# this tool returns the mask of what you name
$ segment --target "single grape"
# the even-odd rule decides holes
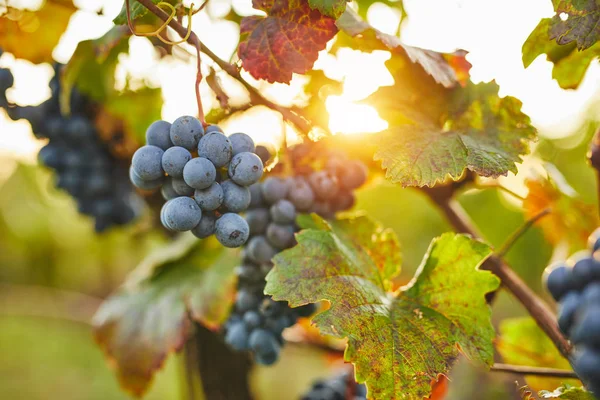
[[[339,189],[339,185],[337,177],[328,171],[327,170],[323,170],[312,173],[309,177],[309,182],[317,198],[321,200],[327,200],[333,198],[337,193]]]
[[[245,218],[249,226],[251,236],[265,233],[270,220],[268,210],[263,208],[256,208],[258,209],[253,209],[246,212]]]
[[[179,197],[165,202],[164,215],[164,219],[167,223],[167,227],[175,231],[187,231],[192,229],[199,224],[202,216],[202,212],[194,200],[188,197]]]
[[[201,239],[207,238],[215,233],[216,220],[216,216],[214,212],[203,212],[202,217],[199,224],[191,230],[192,234]]]
[[[237,214],[231,213],[226,213],[219,218],[216,223],[215,235],[218,241],[225,247],[238,247],[244,244],[248,240],[249,234],[249,227],[245,220]]]
[[[250,310],[244,313],[243,320],[246,326],[249,330],[257,328],[261,325],[262,321],[262,318],[258,312]]]
[[[248,243],[247,248],[249,257],[254,261],[260,264],[269,263],[271,260],[277,253],[276,249],[268,242],[265,236],[253,236]]]
[[[172,181],[171,177],[166,180],[161,187],[161,194],[163,198],[163,199],[168,200],[181,196],[175,191]]]
[[[56,146],[51,143],[45,146],[39,151],[38,156],[40,163],[48,167],[59,170],[63,164],[62,158],[63,150],[60,146]]]
[[[577,256],[573,257],[577,260],[573,265],[572,272],[573,281],[576,288],[580,290],[584,288],[588,283],[594,280],[595,276],[600,269],[600,262],[595,261],[589,254],[588,252],[583,252],[584,254],[578,257]]]
[[[295,222],[296,216],[296,210],[294,204],[287,200],[280,200],[272,205],[270,209],[270,215],[272,220],[277,223],[282,224],[290,224]]]
[[[330,200],[331,208],[332,206],[332,211],[337,212],[346,211],[350,209],[354,206],[356,200],[353,191],[349,191],[343,190],[338,193],[336,197]]]
[[[578,308],[582,302],[582,297],[579,293],[574,291],[570,291],[563,297],[561,301],[560,306],[558,317],[558,324],[561,330],[565,335],[569,336],[573,323]]]
[[[248,343],[249,347],[258,355],[256,361],[269,365],[273,363],[277,360],[280,350],[280,346],[275,337],[271,332],[263,329],[254,329],[250,335]]]
[[[231,324],[227,329],[225,337],[225,342],[232,348],[238,351],[243,351],[248,349],[248,342],[249,334],[244,323],[240,321]]]
[[[287,196],[289,189],[289,183],[287,180],[277,177],[267,177],[262,184],[262,194],[264,201],[268,204],[272,204],[278,201],[283,199]]]
[[[290,190],[288,196],[288,198],[299,211],[308,211],[312,205],[315,200],[315,196],[313,190],[305,179],[300,177],[296,177],[292,182]]]
[[[250,208],[257,208],[263,206],[264,202],[264,200],[262,194],[262,183],[258,182],[248,187],[250,191],[251,197],[251,201],[249,207]]]
[[[205,134],[213,132],[219,132],[223,133],[223,130],[217,125],[211,124],[210,126],[209,124],[205,130]]]
[[[229,136],[232,147],[232,154],[236,155],[243,152],[247,152],[254,153],[255,151],[255,145],[253,139],[245,133],[235,133]]]
[[[572,341],[577,344],[583,344],[597,348],[600,347],[600,309],[597,305],[586,307],[578,316],[577,322],[573,328],[572,335]]]
[[[600,282],[592,282],[586,286],[582,293],[582,302],[584,306],[596,306],[600,305]]]
[[[276,223],[271,223],[268,227],[266,232],[266,236],[270,244],[279,249],[286,249],[292,247],[295,243],[295,227],[292,225],[284,225]]]
[[[588,347],[584,347],[577,350],[574,360],[573,367],[578,376],[585,380],[596,382],[600,381],[600,351]]]
[[[600,228],[597,228],[590,236],[588,239],[588,247],[594,252],[596,252],[599,248],[600,250]]]
[[[107,174],[101,171],[92,171],[89,177],[85,180],[85,194],[89,196],[97,196],[101,194],[106,194],[110,192],[112,184],[111,177]]]
[[[196,149],[200,140],[204,133],[203,125],[193,116],[183,116],[176,119],[171,126],[170,131],[170,137],[171,141],[174,145],[183,147],[191,151]]]
[[[273,156],[274,153],[275,155],[275,149],[271,147],[273,146],[261,145],[257,145],[254,152],[257,154],[263,163],[263,165],[266,165]]]
[[[196,189],[205,189],[211,186],[215,182],[216,176],[216,169],[212,162],[207,159],[202,157],[191,159],[185,166],[183,172],[183,178],[188,185]]]
[[[162,185],[164,181],[163,176],[157,179],[149,180],[145,180],[138,176],[135,172],[131,166],[129,172],[129,177],[132,184],[136,187],[142,190],[150,191],[158,188]]]
[[[263,173],[263,165],[261,160],[256,154],[248,152],[242,152],[233,156],[233,157],[229,165],[228,172],[229,177],[236,183],[243,186],[249,186],[259,181]]]
[[[146,141],[148,145],[153,145],[158,147],[165,151],[174,145],[173,144],[170,138],[170,133],[171,125],[169,122],[162,120],[157,120],[151,124],[148,128],[146,132]]]
[[[548,290],[555,300],[558,301],[569,291],[574,289],[575,285],[573,278],[572,269],[561,263],[555,263],[546,268],[545,277],[545,283]]]
[[[250,263],[244,263],[236,268],[236,274],[238,277],[239,281],[250,283],[264,283],[263,281],[264,277],[258,265]]]
[[[232,145],[229,139],[223,134],[219,132],[212,132],[205,135],[200,141],[198,145],[198,154],[200,157],[204,157],[208,159],[218,168],[226,166],[230,161],[232,157]]]
[[[212,185],[205,189],[196,190],[194,194],[194,198],[202,210],[212,211],[218,209],[221,205],[223,201],[224,194],[220,184],[215,181]]]
[[[171,184],[175,192],[180,196],[193,196],[195,191],[195,189],[191,187],[181,178],[172,178],[171,180]]]
[[[242,289],[237,292],[236,297],[235,304],[236,310],[243,313],[250,310],[257,309],[260,301],[260,296],[247,290]]]
[[[186,149],[182,147],[178,146],[174,146],[167,149],[164,153],[162,157],[161,164],[163,169],[165,173],[172,177],[181,178],[183,177],[183,172],[184,168],[188,162],[192,159],[191,153]]]
[[[138,149],[133,156],[131,165],[137,176],[144,180],[151,181],[163,177],[164,173],[161,161],[164,151],[158,147],[149,145],[147,145]]]
[[[349,190],[356,189],[361,186],[366,182],[368,171],[366,166],[362,162],[355,160],[351,160],[345,163],[344,170],[342,174],[338,176],[341,184],[344,188]]]
[[[249,189],[246,187],[238,185],[231,180],[225,180],[221,185],[223,192],[223,201],[222,205],[229,211],[234,213],[241,212],[247,209],[250,203],[251,197]]]

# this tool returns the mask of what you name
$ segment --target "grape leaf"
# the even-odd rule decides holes
[[[12,54],[17,58],[26,59],[33,63],[53,62],[52,52],[69,23],[71,15],[77,10],[71,0],[47,0],[38,11],[33,11],[16,9],[11,7],[6,14],[0,16],[0,48]]]
[[[267,277],[266,292],[278,300],[287,300],[293,307],[325,300],[331,303],[330,309],[317,315],[313,320],[323,333],[338,337],[347,337],[349,341],[344,358],[355,364],[357,381],[367,383],[370,398],[378,399],[423,398],[432,393],[431,384],[441,374],[446,374],[461,351],[476,362],[490,365],[493,361],[493,344],[494,331],[490,321],[490,310],[485,300],[485,294],[498,288],[499,280],[489,272],[477,270],[491,252],[489,246],[463,235],[450,233],[434,239],[413,281],[407,286],[393,293],[389,292],[390,281],[398,272],[398,245],[394,234],[362,216],[335,221],[331,225],[314,215],[312,224],[300,221],[305,229],[297,235],[298,245],[274,257],[274,267]]]
[[[523,45],[522,52],[523,66],[528,67],[540,54],[546,54],[546,59],[554,64],[552,74],[553,78],[558,82],[561,88],[568,89],[576,89],[581,82],[591,62],[597,58],[600,54],[600,44],[595,44],[590,48],[583,50],[577,50],[575,41],[565,45],[560,45],[550,38],[551,18],[546,18],[541,20],[537,27],[532,32]]]
[[[550,32],[550,38],[555,39],[559,45],[563,45],[575,42],[579,50],[583,50],[589,48],[595,44],[600,37],[600,6],[596,0],[562,0],[554,2],[556,15],[552,18],[552,22]],[[564,17],[566,13],[567,18]]]
[[[572,387],[568,385],[563,386],[565,387],[561,387],[552,392],[546,391],[540,391],[539,396],[543,399],[550,399],[555,398],[566,400],[594,400],[597,398],[591,394],[581,387]]]
[[[381,105],[383,96],[394,96],[386,100],[387,109],[382,110],[391,127],[380,134],[379,145],[374,159],[380,160],[389,180],[407,186],[432,186],[449,178],[457,180],[467,168],[481,176],[494,177],[517,171],[515,163],[522,161],[520,156],[529,152],[529,141],[535,138],[535,129],[531,126],[529,118],[520,111],[521,101],[509,96],[502,98],[498,97],[498,87],[495,82],[476,84],[469,83],[465,88],[458,88],[450,92],[423,92],[419,89],[413,93],[399,93],[396,87],[375,93],[368,101]],[[433,94],[432,101],[425,104],[426,99]]]
[[[317,10],[322,14],[336,19],[340,17],[344,12],[346,8],[346,4],[347,0],[308,0],[309,5],[312,9]]]
[[[253,7],[266,12],[267,16],[252,16],[243,18],[240,25],[240,43],[238,49],[238,55],[242,62],[243,67],[255,78],[275,82],[289,83],[294,72],[302,74],[308,71],[316,61],[319,51],[324,49],[327,43],[337,32],[334,19],[310,8],[306,0],[253,0]]]
[[[561,355],[552,342],[531,317],[503,320],[499,327],[500,337],[496,342],[496,348],[504,361],[511,364],[570,370],[571,368],[569,362]],[[554,378],[531,376],[527,376],[526,379],[529,386],[535,390],[541,390],[542,388],[557,387],[564,383],[582,385],[579,381],[573,379],[567,380],[560,378]]]
[[[122,288],[103,303],[94,318],[94,327],[96,340],[111,362],[115,365],[120,383],[126,390],[139,397],[147,390],[155,372],[160,369],[169,353],[180,350],[185,342],[191,318],[213,328],[225,319],[233,297],[234,283],[233,269],[236,261],[235,252],[224,248],[214,240],[199,241],[191,235],[183,235],[180,239],[143,261],[127,280]]]
[[[595,207],[584,202],[555,167],[547,163],[548,177],[537,176],[527,179],[525,183],[528,189],[528,193],[523,203],[524,212],[529,219],[545,209],[551,208],[551,214],[543,218],[538,223],[548,241],[555,246],[564,240],[568,243],[572,252],[586,247],[588,237],[600,223]]]

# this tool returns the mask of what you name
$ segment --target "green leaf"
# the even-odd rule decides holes
[[[236,251],[225,249],[213,239],[200,241],[191,235],[182,235],[179,240],[147,258],[130,276],[122,288],[103,303],[94,318],[95,337],[100,346],[115,366],[120,383],[126,390],[139,397],[148,389],[154,373],[161,368],[168,354],[181,349],[186,339],[191,318],[209,327],[215,327],[225,319],[232,299],[235,281],[233,269],[237,262]]]
[[[559,84],[561,88],[568,89],[576,89],[581,82],[591,62],[600,55],[600,44],[593,45],[591,48],[581,51],[577,50],[575,41],[565,45],[559,45],[555,41],[550,39],[550,31],[552,19],[546,18],[541,20],[537,27],[533,31],[525,42],[522,49],[523,61],[524,66],[527,67],[541,54],[546,54],[546,59],[554,64],[553,69],[552,76]]]
[[[267,277],[266,293],[271,294],[275,300],[288,300],[293,307],[325,300],[331,303],[330,309],[317,315],[313,321],[324,334],[349,338],[344,359],[355,364],[357,381],[367,383],[370,398],[379,399],[423,398],[431,393],[431,384],[439,375],[448,373],[450,367],[459,355],[459,347],[471,360],[488,365],[493,362],[493,344],[494,331],[490,321],[490,310],[485,300],[485,294],[497,289],[500,281],[489,272],[477,270],[491,252],[489,246],[463,235],[445,234],[433,241],[413,281],[396,292],[389,292],[390,281],[398,272],[398,245],[395,236],[364,216],[336,221],[330,225],[314,215],[312,222],[305,219],[300,222],[311,227],[297,234],[298,245],[274,257],[274,267]]]
[[[148,9],[136,0],[130,0],[130,15],[132,21],[144,16],[148,13]],[[119,14],[114,18],[113,23],[116,25],[126,25],[127,23],[126,3],[124,2],[121,10]],[[153,4],[157,4],[164,0],[151,0]]]
[[[417,108],[422,103],[410,104],[401,97],[397,104],[390,104],[386,112],[395,116],[391,127],[380,135],[380,140],[375,159],[380,160],[389,180],[407,186],[432,186],[449,178],[455,180],[467,169],[487,177],[496,177],[517,171],[515,163],[522,161],[520,156],[529,152],[529,141],[535,138],[535,129],[531,125],[529,117],[521,112],[521,102],[513,97],[499,97],[497,84],[493,82],[476,85],[471,83],[464,88],[458,88],[450,93],[438,95],[439,104],[427,104]],[[378,103],[385,93],[376,93],[370,99]],[[395,97],[407,95],[398,93]]]
[[[303,74],[311,69],[318,56],[318,52],[324,49],[328,41],[334,37],[337,32],[334,19],[310,8],[306,0],[253,0],[254,8],[266,12],[267,16],[252,16],[243,18],[240,24],[240,41],[238,49],[238,55],[242,62],[243,67],[256,79],[263,79],[269,82],[278,82],[289,83],[293,73]]]
[[[6,13],[0,16],[0,48],[12,54],[17,58],[26,59],[33,63],[53,62],[52,52],[69,23],[71,16],[76,10],[71,0],[47,0],[39,10],[32,11],[13,8],[15,2],[11,2],[11,6]]]
[[[318,10],[322,14],[331,17],[335,19],[339,18],[344,12],[346,8],[346,4],[347,0],[308,0],[309,5],[311,9]]]
[[[566,400],[596,400],[596,397],[591,394],[581,387],[572,387],[566,384],[565,387],[561,387],[552,392],[546,391],[540,391],[539,394],[542,399],[550,399],[555,398]]]
[[[571,368],[569,361],[564,358],[556,348],[553,343],[532,318],[527,317],[523,318],[511,319],[502,321],[499,328],[500,334],[496,347],[502,358],[506,362],[510,364],[570,370]],[[567,380],[560,378],[554,378],[531,376],[526,376],[527,384],[534,390],[551,387],[557,387],[565,383],[573,385],[582,385],[579,381],[573,379]]]
[[[555,3],[555,7],[556,15],[552,18],[552,22],[550,32],[550,38],[555,39],[559,45],[563,45],[575,42],[579,50],[583,50],[589,48],[595,44],[600,37],[600,6],[596,0],[564,0]],[[567,19],[562,18],[566,13]]]

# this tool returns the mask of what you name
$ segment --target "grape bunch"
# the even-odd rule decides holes
[[[315,382],[312,386],[309,392],[305,393],[301,398],[301,400],[366,400],[367,390],[365,385],[356,383],[350,371],[345,371],[328,379],[322,379]]]
[[[100,139],[94,123],[96,115],[96,107],[90,100],[74,88],[71,93],[70,100],[70,116],[61,115],[59,100],[62,85],[59,78],[62,65],[54,64],[55,76],[50,80],[51,98],[37,106],[21,107],[7,103],[5,93],[6,85],[12,82],[12,74],[7,70],[0,70],[0,106],[4,107],[12,120],[25,119],[29,121],[36,138],[48,139],[48,143],[39,151],[38,158],[40,163],[56,172],[56,186],[68,192],[77,202],[79,212],[95,218],[95,231],[101,232],[114,225],[124,225],[133,220],[143,206],[143,202],[129,182],[126,165],[121,165]]]
[[[273,265],[271,260],[278,253],[296,245],[295,234],[299,229],[295,222],[298,213],[315,213],[325,218],[332,218],[336,212],[347,210],[355,204],[353,191],[365,183],[367,176],[366,167],[359,161],[341,159],[333,157],[329,159],[325,169],[318,171],[303,169],[304,174],[286,178],[271,176],[250,187],[251,197],[250,207],[245,216],[250,232],[250,238],[244,248],[242,263],[237,269],[238,289],[233,311],[225,325],[225,341],[233,348],[239,351],[250,351],[254,353],[256,361],[261,364],[270,365],[277,361],[283,341],[282,333],[284,329],[295,324],[299,317],[309,317],[315,310],[314,304],[309,304],[296,308],[290,308],[286,302],[277,302],[264,294],[265,278]]]
[[[578,253],[566,262],[554,264],[548,267],[545,282],[547,288],[553,297],[559,304],[558,324],[561,330],[576,346],[573,368],[591,392],[600,395],[600,235],[600,227],[589,237],[589,250]]]
[[[239,247],[247,241],[250,233],[248,224],[239,214],[247,209],[251,200],[249,186],[259,181],[263,173],[263,162],[255,153],[255,144],[249,136],[243,133],[236,133],[226,137],[218,126],[210,125],[205,129],[199,120],[191,116],[183,116],[176,119],[172,124],[163,120],[154,122],[148,129],[146,133],[147,144],[137,150],[133,157],[130,172],[130,179],[136,187],[145,190],[155,190],[159,188],[166,202],[161,209],[161,221],[164,227],[173,231],[190,231],[199,238],[206,238],[213,234],[222,245],[228,247]]]

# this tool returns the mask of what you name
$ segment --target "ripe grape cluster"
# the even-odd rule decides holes
[[[256,148],[252,138],[243,133],[236,133],[226,137],[218,126],[210,125],[205,129],[199,120],[191,116],[183,116],[176,119],[172,124],[165,121],[156,121],[147,129],[146,136],[147,144],[137,150],[133,157],[130,172],[130,178],[134,185],[143,190],[154,190],[160,188],[166,202],[162,207],[160,217],[164,227],[173,231],[190,231],[199,238],[206,238],[213,234],[221,244],[227,247],[239,247],[247,241],[250,233],[249,226],[239,214],[247,209],[251,200],[249,186],[259,181],[263,173],[263,162],[255,152]]]
[[[598,396],[600,391],[600,233],[600,228],[589,237],[589,249],[577,254],[565,263],[557,263],[548,267],[548,273],[545,280],[546,286],[553,297],[560,305],[558,317],[558,323],[561,330],[576,346],[575,355],[573,365],[575,371],[590,390]]]
[[[0,106],[5,108],[10,118],[14,120],[25,119],[30,121],[35,137],[50,140],[40,151],[38,157],[40,163],[56,172],[56,186],[64,190],[74,197],[80,212],[95,218],[95,230],[101,232],[114,225],[125,225],[134,219],[144,204],[129,182],[126,165],[121,165],[100,139],[94,123],[97,108],[90,100],[74,88],[70,95],[70,116],[61,115],[59,100],[62,86],[59,78],[62,65],[54,65],[55,75],[50,82],[51,98],[37,106],[21,107],[9,104],[4,93],[8,84],[12,85],[12,74],[7,70],[0,70]]]
[[[237,268],[238,290],[233,310],[225,326],[225,340],[233,348],[240,351],[249,350],[253,352],[258,363],[268,365],[277,361],[283,341],[282,333],[284,329],[295,324],[299,317],[309,317],[315,310],[314,303],[292,309],[284,302],[277,302],[264,294],[265,277],[272,267],[272,258],[278,253],[295,245],[295,234],[299,229],[295,222],[298,213],[315,213],[325,218],[331,218],[335,212],[347,210],[354,205],[354,190],[361,186],[367,179],[367,169],[361,162],[332,157],[324,169],[317,171],[303,169],[305,174],[286,178],[272,176],[250,187],[251,197],[250,209],[244,214],[250,230],[250,238],[244,249],[242,264]]]
[[[328,379],[322,379],[315,382],[312,386],[309,392],[305,393],[301,398],[301,400],[345,400],[349,399],[356,400],[366,400],[367,390],[365,385],[356,383],[350,371],[345,371]]]

